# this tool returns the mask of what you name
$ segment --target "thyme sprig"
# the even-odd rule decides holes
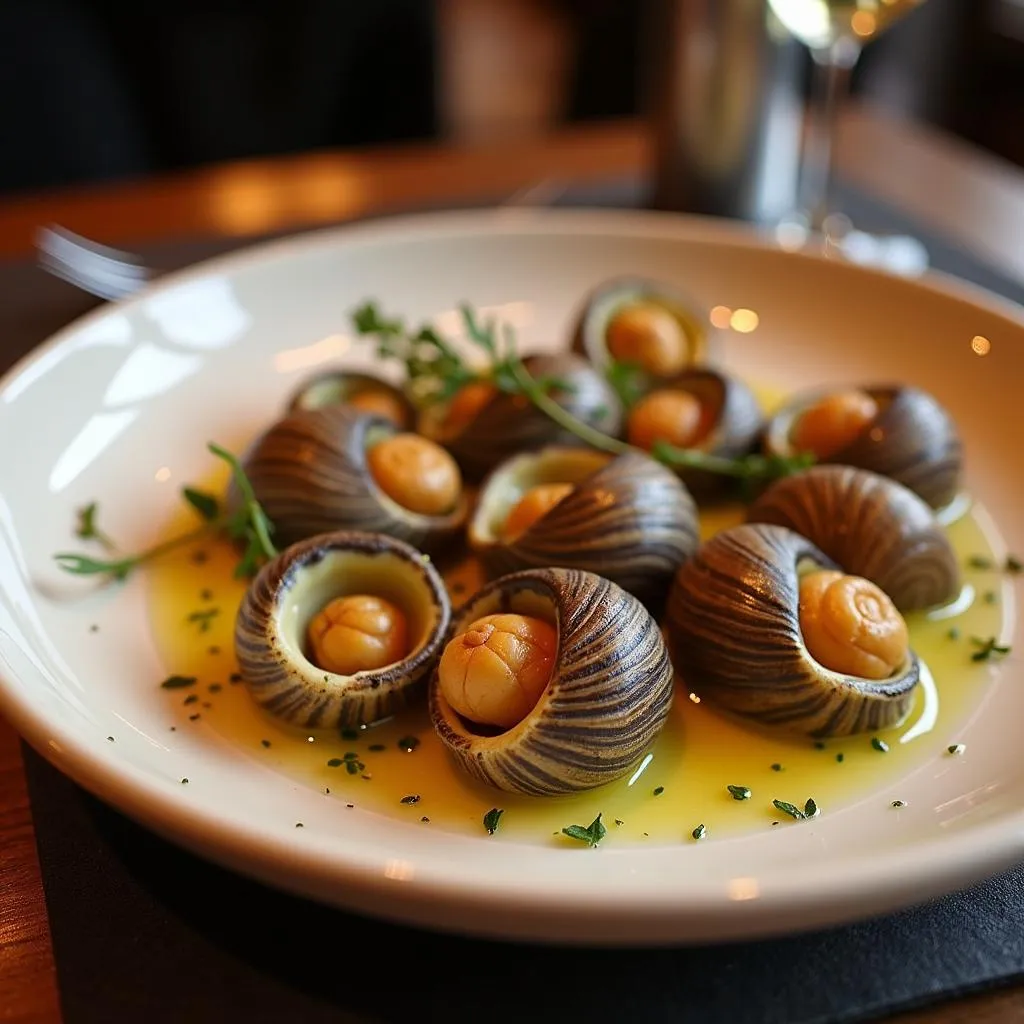
[[[400,361],[404,366],[410,391],[417,404],[427,406],[448,401],[466,384],[485,381],[504,393],[522,396],[550,419],[590,447],[616,455],[641,450],[578,419],[553,396],[570,388],[557,379],[533,377],[519,354],[513,328],[508,324],[498,325],[493,318],[482,319],[470,305],[462,304],[460,313],[468,340],[481,357],[480,369],[469,366],[453,345],[428,324],[410,330],[402,319],[385,317],[374,302],[368,301],[353,312],[352,321],[358,335],[376,338],[378,359]],[[659,441],[648,455],[671,467],[692,469],[731,478],[747,485],[768,482],[811,466],[813,457],[803,452],[791,457],[755,454],[728,458]],[[631,364],[613,363],[608,372],[609,383],[627,405],[636,400],[642,387],[642,377]]]
[[[274,527],[257,500],[251,485],[237,457],[212,441],[207,447],[210,452],[228,464],[241,500],[237,510],[222,513],[215,497],[190,487],[183,490],[183,498],[202,516],[203,525],[133,554],[106,559],[70,552],[61,552],[54,556],[59,567],[68,573],[85,576],[102,576],[114,581],[122,581],[142,566],[167,553],[214,533],[222,533],[245,546],[235,570],[235,577],[242,578],[254,575],[261,565],[278,553],[271,539]],[[93,536],[97,536],[94,509],[90,522]]]

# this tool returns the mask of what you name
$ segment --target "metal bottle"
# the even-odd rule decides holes
[[[644,27],[645,99],[654,139],[654,170],[651,203],[657,208],[736,218],[767,225],[792,212],[797,206],[805,56],[800,45],[785,32],[764,0],[648,0]]]

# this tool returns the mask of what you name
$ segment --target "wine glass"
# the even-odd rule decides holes
[[[767,0],[782,26],[808,47],[813,61],[813,73],[810,114],[801,162],[801,186],[804,210],[786,223],[781,234],[798,243],[806,240],[808,231],[821,241],[826,250],[837,249],[860,261],[887,264],[911,273],[925,270],[929,257],[920,242],[903,236],[885,241],[854,228],[848,217],[833,208],[834,152],[838,119],[849,92],[850,77],[864,46],[895,22],[920,6],[925,0]]]

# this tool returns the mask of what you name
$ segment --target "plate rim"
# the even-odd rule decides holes
[[[270,829],[250,828],[245,821],[226,823],[193,799],[183,802],[179,790],[132,772],[131,765],[73,731],[54,728],[45,715],[0,678],[0,711],[39,754],[88,791],[168,839],[250,875],[304,895],[315,893],[240,862],[255,861],[267,870],[286,862],[318,889],[329,881],[335,894],[313,896],[349,908],[379,895],[388,906],[372,909],[381,916],[441,929],[444,923],[418,916],[413,905],[458,907],[459,930],[496,937],[528,937],[540,941],[647,944],[638,929],[655,941],[683,942],[791,933],[800,926],[771,927],[772,906],[806,914],[824,899],[809,927],[855,919],[858,904],[869,908],[880,895],[878,876],[906,879],[907,851],[897,847],[846,876],[838,893],[834,881],[821,892],[812,871],[790,886],[774,885],[759,899],[728,904],[720,890],[689,893],[684,907],[655,890],[606,893],[600,914],[582,904],[567,908],[583,915],[554,935],[486,927],[487,912],[506,905],[510,894],[482,886],[468,889],[465,881],[417,872],[409,885],[396,886],[380,875],[379,866],[326,857],[327,843],[305,834],[301,845]],[[249,244],[160,277],[128,299],[101,305],[73,321],[22,357],[0,379],[0,394],[36,363],[49,358],[85,327],[189,281],[340,244],[479,234],[607,233],[672,239],[763,251],[816,263],[829,262],[810,252],[786,252],[755,228],[737,222],[663,212],[580,208],[512,210],[500,208],[396,215],[313,230]],[[984,877],[1018,860],[1024,851],[1024,806],[991,822],[910,846],[916,868],[914,892],[886,893],[885,906],[893,910]],[[935,270],[910,280],[881,270],[836,260],[843,270],[905,283],[988,312],[1024,330],[1024,307],[989,290]],[[514,891],[517,915],[549,922],[553,891],[534,880]],[[596,916],[604,936],[585,932],[596,925]],[[636,846],[605,855],[636,854]],[[628,931],[610,938],[618,922]]]

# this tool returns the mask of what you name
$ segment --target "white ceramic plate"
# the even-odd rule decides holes
[[[582,294],[608,276],[636,274],[682,283],[702,306],[756,311],[756,331],[726,331],[725,363],[747,376],[792,386],[887,379],[910,381],[941,396],[965,435],[969,488],[985,502],[1012,550],[1024,551],[1022,460],[1017,432],[1024,381],[1024,317],[1020,309],[945,278],[909,282],[854,267],[776,251],[738,228],[678,217],[635,213],[517,211],[424,216],[330,231],[261,247],[174,275],[131,302],[101,308],[35,351],[0,384],[0,708],[36,749],[80,784],[166,837],[237,870],[316,899],[406,922],[505,937],[604,943],[691,941],[780,933],[889,910],[971,882],[1024,856],[1024,765],[1019,756],[1024,687],[1011,656],[960,729],[967,757],[925,757],[898,785],[909,806],[895,820],[885,800],[861,801],[803,825],[719,841],[650,846],[611,844],[588,852],[453,834],[357,811],[347,817],[319,793],[260,763],[206,729],[168,732],[165,695],[151,683],[166,674],[149,639],[142,579],[93,598],[54,568],[53,551],[67,547],[75,507],[101,497],[107,526],[129,547],[149,541],[175,500],[173,491],[208,468],[207,438],[238,445],[265,425],[297,378],[340,355],[360,361],[345,339],[348,310],[370,295],[415,319],[450,311],[462,299],[495,309],[518,325],[525,344],[561,346]]]

